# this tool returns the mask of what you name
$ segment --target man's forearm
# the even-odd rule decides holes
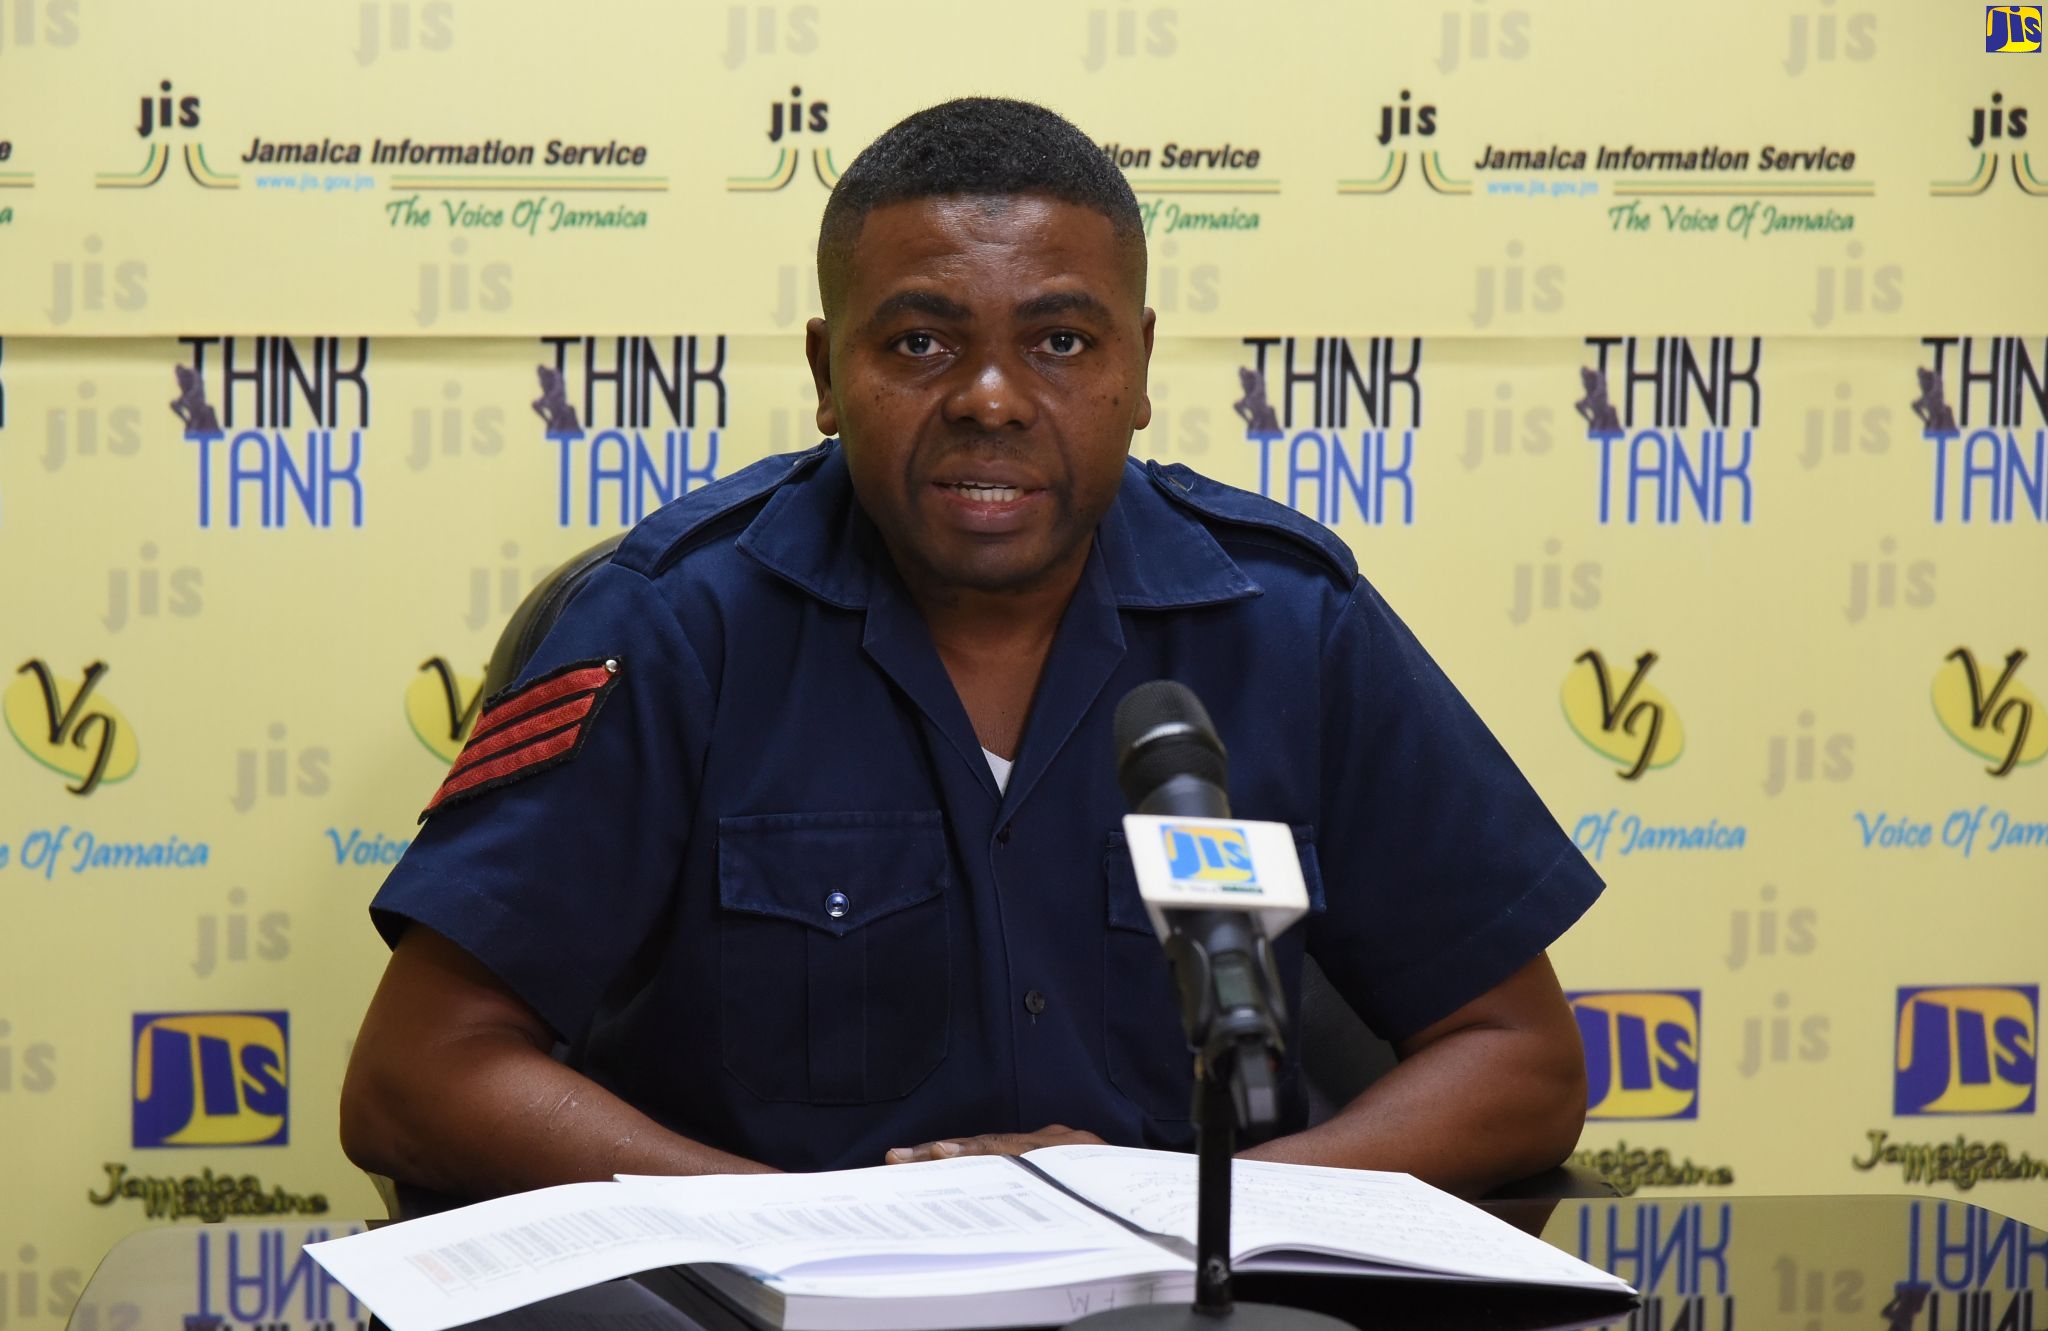
[[[367,1012],[345,1079],[341,1105],[341,1142],[350,1159],[367,1170],[458,1197],[481,1198],[561,1183],[609,1179],[615,1173],[678,1174],[760,1172],[766,1167],[676,1135],[548,1053],[555,1036],[537,1014],[469,954],[424,926],[413,926],[399,942]]]
[[[1569,1154],[1584,1124],[1583,1068],[1575,1061],[1563,1063],[1555,1050],[1517,1030],[1479,1027],[1449,1035],[1408,1057],[1322,1125],[1246,1149],[1246,1158],[1406,1172],[1464,1196],[1477,1196],[1496,1186],[1556,1165]]]
[[[343,1094],[342,1139],[348,1157],[365,1169],[457,1197],[481,1198],[567,1182],[610,1179],[616,1173],[675,1174],[771,1172],[767,1166],[708,1147],[668,1130],[575,1070],[563,1065],[513,1032],[466,1034],[408,1058],[352,1061]]]

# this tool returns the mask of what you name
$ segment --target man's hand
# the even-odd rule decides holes
[[[1054,1124],[1032,1133],[993,1134],[928,1142],[918,1146],[893,1148],[885,1154],[885,1164],[900,1164],[972,1155],[1020,1155],[1040,1147],[1081,1144],[1103,1144],[1101,1138],[1091,1133]]]

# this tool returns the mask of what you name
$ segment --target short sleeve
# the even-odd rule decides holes
[[[1323,810],[1316,837],[1328,908],[1312,922],[1308,948],[1347,1000],[1384,1039],[1401,1039],[1444,1017],[1496,985],[1549,945],[1589,907],[1604,886],[1486,725],[1375,590],[1360,579],[1331,626],[1324,652]]]
[[[393,946],[408,922],[420,923],[451,939],[509,985],[565,1040],[581,1034],[603,995],[665,910],[680,872],[691,816],[696,753],[710,708],[710,689],[675,613],[644,576],[611,563],[598,569],[573,598],[504,697],[513,697],[528,683],[594,663],[617,662],[616,681],[604,694],[570,759],[526,772],[433,812],[371,903],[372,920]]]

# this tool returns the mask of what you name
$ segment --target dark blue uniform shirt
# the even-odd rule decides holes
[[[1166,963],[1143,910],[1121,837],[1110,718],[1127,690],[1159,677],[1183,681],[1203,700],[1227,746],[1233,811],[1295,827],[1313,909],[1275,948],[1294,1009],[1304,945],[1361,1015],[1386,1039],[1407,1036],[1485,992],[1544,948],[1590,905],[1602,885],[1481,721],[1358,571],[1335,535],[1286,508],[1171,465],[1129,463],[1047,659],[1006,791],[1000,791],[918,610],[855,496],[837,443],[765,460],[650,515],[576,596],[521,676],[530,680],[575,662],[617,660],[617,676],[572,758],[434,813],[374,900],[373,916],[389,941],[415,920],[454,940],[505,981],[567,1041],[572,1064],[678,1133],[789,1170],[871,1165],[893,1145],[1066,1123],[1120,1144],[1191,1147],[1191,1070]]]

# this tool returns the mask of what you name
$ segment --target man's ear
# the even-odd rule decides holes
[[[1141,365],[1141,389],[1134,417],[1134,430],[1146,428],[1149,424],[1152,412],[1148,389],[1150,359],[1153,351],[1156,318],[1154,309],[1145,307],[1141,316],[1141,335],[1143,350]]]
[[[805,347],[817,394],[816,425],[821,434],[827,437],[837,436],[839,428],[832,389],[829,328],[824,318],[808,319],[806,326]]]

